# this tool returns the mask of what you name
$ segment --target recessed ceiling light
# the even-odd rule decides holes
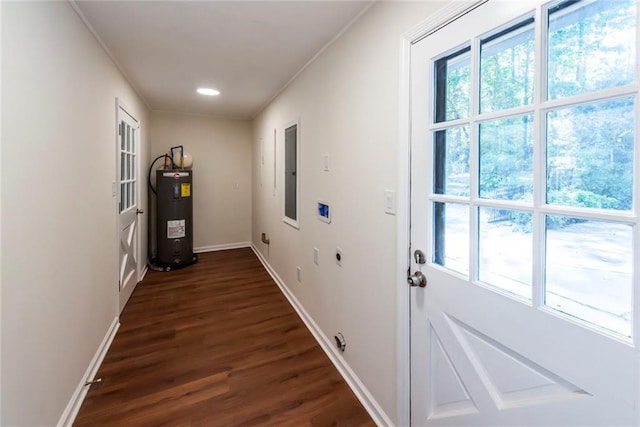
[[[197,91],[199,94],[211,96],[216,96],[220,94],[220,93],[218,90],[210,88],[198,88]]]

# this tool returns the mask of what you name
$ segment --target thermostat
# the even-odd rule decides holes
[[[322,201],[318,201],[317,206],[317,218],[322,221],[328,223],[332,222],[331,221],[331,212],[330,207],[328,203]]]

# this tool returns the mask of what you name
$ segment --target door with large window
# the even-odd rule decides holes
[[[638,276],[640,233],[638,226],[638,152],[635,141],[638,128],[637,5],[634,1],[488,1],[411,45],[411,271],[411,418],[413,426],[442,425],[575,425],[640,425],[639,301]]]
[[[118,211],[118,246],[119,264],[118,268],[119,290],[119,310],[121,313],[140,279],[140,247],[139,216],[144,211],[138,207],[139,193],[138,171],[139,167],[139,123],[120,105],[118,111],[118,130],[117,147],[118,159],[117,163]]]

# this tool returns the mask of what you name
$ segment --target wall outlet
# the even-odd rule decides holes
[[[301,282],[302,280],[302,271],[301,267],[297,267],[297,278],[298,282]]]
[[[319,265],[319,250],[318,248],[314,248],[313,251],[313,260],[315,265]]]
[[[342,266],[343,257],[343,253],[341,248],[337,247],[336,250],[336,261],[337,265]]]

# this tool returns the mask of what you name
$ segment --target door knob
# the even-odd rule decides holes
[[[136,209],[136,213],[137,215],[142,214],[145,212],[141,209]]]
[[[426,287],[427,283],[427,281],[426,277],[421,271],[417,271],[412,275],[407,278],[407,281],[410,286],[415,287]]]

